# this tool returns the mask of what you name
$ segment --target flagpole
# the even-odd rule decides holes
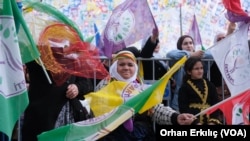
[[[182,24],[182,4],[180,4],[179,12],[180,10],[180,17],[179,15],[180,19],[180,35],[182,36],[183,35]]]
[[[52,84],[52,82],[48,74],[42,61],[40,57],[39,56],[38,60],[41,65],[42,68],[48,80],[49,84]]]

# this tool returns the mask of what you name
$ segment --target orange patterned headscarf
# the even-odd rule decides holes
[[[113,61],[113,62],[120,59],[121,58],[128,58],[134,61],[135,63],[136,61],[136,59],[133,53],[129,51],[122,51],[118,52],[115,56],[114,54]]]

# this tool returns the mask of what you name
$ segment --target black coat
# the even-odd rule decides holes
[[[216,89],[216,88],[213,83],[212,83],[206,79],[198,79],[197,80],[189,79],[198,90],[204,99],[204,101],[203,101],[202,100],[200,96],[197,93],[187,82],[188,81],[183,82],[179,90],[178,103],[179,101],[179,112],[182,113],[188,113],[196,115],[197,114],[204,110],[203,108],[205,108],[204,105],[206,105],[210,107],[218,103],[219,99],[218,100],[218,95]],[[199,122],[200,119],[201,120],[203,124],[207,124],[210,119],[219,119],[219,112],[217,111],[213,113],[209,115],[209,117],[205,115],[201,115],[197,117]],[[203,81],[203,80],[207,83],[207,87],[208,91],[207,97],[206,97],[204,92],[205,90],[205,85]],[[205,103],[202,103],[204,102],[205,101]],[[192,106],[195,105],[197,106]]]
[[[153,77],[155,81],[156,80],[160,79],[167,71],[167,69],[161,64],[159,60],[155,60],[154,63],[154,67],[153,66],[153,61],[143,60],[142,63],[143,64],[144,78],[146,80],[153,80]],[[151,58],[153,57],[153,53],[159,41],[158,41],[155,43],[153,43],[149,36],[149,38],[146,43],[144,47],[142,48],[141,53],[141,57],[144,58]],[[155,69],[154,74],[153,71],[154,69]],[[153,76],[154,75],[154,78]]]
[[[39,65],[34,61],[26,64],[29,75],[30,81],[29,92],[28,90],[29,98],[29,104],[25,111],[22,132],[22,136],[24,141],[33,141],[37,140],[36,136],[45,131],[49,130],[54,129],[55,123],[57,119],[58,115],[65,103],[69,100],[66,96],[66,92],[68,85],[72,84],[76,84],[79,90],[78,98],[83,100],[83,95],[93,91],[93,84],[91,79],[82,78],[78,77],[72,76],[63,84],[60,86],[56,86],[54,83],[50,84],[49,83],[45,75],[45,74],[40,65]],[[51,80],[53,79],[48,71],[48,73],[50,76]]]

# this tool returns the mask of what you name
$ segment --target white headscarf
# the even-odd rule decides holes
[[[133,76],[132,77],[128,79],[124,79],[117,71],[117,63],[119,59],[119,55],[123,53],[127,53],[125,54],[130,53],[128,54],[133,56],[133,58],[135,58],[133,54],[134,53],[132,53],[129,51],[123,51],[120,53],[118,53],[116,57],[117,57],[117,61],[116,59],[114,63],[113,61],[113,63],[110,67],[110,70],[109,70],[111,78],[114,78],[118,80],[119,81],[129,82],[128,83],[135,81],[133,80],[136,80],[138,73],[138,67],[135,61],[136,60],[133,60],[135,68],[135,72]],[[126,57],[130,59],[132,58],[130,57]],[[124,56],[123,57],[124,59]]]

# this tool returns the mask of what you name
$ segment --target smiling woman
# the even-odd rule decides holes
[[[142,80],[138,76],[138,68],[135,57],[132,52],[123,50],[114,55],[113,62],[110,68],[110,77],[101,81],[97,87],[104,93],[93,93],[84,98],[92,98],[90,105],[94,112],[98,113],[100,111],[103,113],[99,114],[94,115],[102,115],[108,112],[107,109],[111,107],[117,107],[123,103],[131,99],[138,94],[143,94],[140,92],[144,91],[147,86],[143,84]],[[120,141],[129,141],[133,140],[148,141],[155,141],[155,133],[153,127],[153,121],[161,125],[172,125],[170,124],[179,125],[189,125],[194,120],[194,116],[190,114],[179,114],[175,111],[170,108],[165,106],[163,104],[159,104],[142,113],[133,115],[133,118],[129,118],[115,129],[107,135],[98,141],[116,141],[118,137]],[[104,95],[100,98],[96,99],[97,95]],[[114,82],[120,83],[114,86]],[[108,87],[110,88],[112,86],[112,90],[107,88]],[[107,87],[104,87],[105,84]]]
[[[136,79],[137,78],[137,74],[138,68],[136,64],[136,60],[132,53],[128,51],[122,51],[118,53],[114,59],[113,62],[112,66],[110,68],[110,73],[111,77],[118,79],[120,81],[130,82]]]

